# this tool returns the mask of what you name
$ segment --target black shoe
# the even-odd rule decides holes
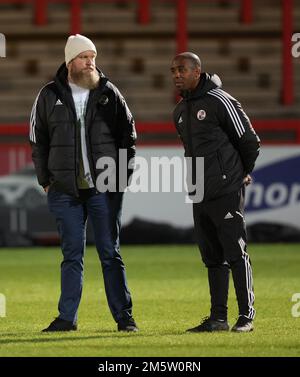
[[[250,332],[254,330],[254,328],[253,321],[247,317],[240,315],[236,323],[231,330],[231,331],[236,332]]]
[[[41,331],[44,332],[49,332],[68,331],[73,331],[77,330],[77,325],[72,323],[71,321],[67,321],[59,318],[55,318],[55,320],[46,328]]]
[[[201,324],[193,328],[186,330],[188,332],[206,332],[225,331],[229,331],[229,326],[226,320],[216,320],[209,318],[211,317],[206,317],[202,322]]]
[[[125,320],[123,320],[118,322],[118,331],[133,332],[137,332],[138,330],[138,328],[133,318],[129,318]]]

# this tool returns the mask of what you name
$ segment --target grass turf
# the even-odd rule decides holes
[[[257,314],[255,322],[255,331],[247,334],[225,333],[207,333],[197,334],[185,333],[186,329],[198,324],[201,319],[209,313],[209,297],[206,271],[202,264],[196,246],[127,246],[122,248],[123,258],[126,264],[129,287],[133,295],[134,316],[140,328],[138,333],[118,333],[107,306],[100,267],[96,252],[93,247],[88,247],[85,258],[85,273],[83,295],[79,312],[79,328],[78,332],[60,333],[41,333],[41,329],[47,326],[57,314],[57,304],[60,287],[60,266],[61,256],[59,248],[0,249],[0,292],[6,296],[6,317],[0,318],[0,356],[142,356],[186,356],[300,356],[300,318],[292,317],[291,310],[294,303],[291,300],[293,294],[300,291],[299,275],[300,261],[300,244],[278,245],[250,245],[249,250],[253,264]],[[229,321],[232,326],[237,318],[237,306],[231,279],[229,302]]]

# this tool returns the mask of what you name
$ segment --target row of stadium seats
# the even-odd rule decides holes
[[[150,0],[151,22],[147,25],[140,25],[137,21],[137,1],[127,1],[82,2],[82,27],[86,33],[108,33],[117,34],[124,33],[128,34],[145,33],[151,34],[173,33],[176,29],[176,1]],[[254,16],[255,23],[241,27],[239,19],[240,1],[235,0],[219,1],[189,0],[187,10],[189,32],[202,32],[212,34],[237,32],[241,33],[256,32],[281,32],[281,0],[271,0],[267,1],[253,0]],[[33,5],[26,3],[13,5],[1,4],[0,21],[2,32],[21,36],[25,33],[36,33],[36,28],[33,22]],[[47,35],[69,32],[70,10],[70,5],[65,1],[51,3],[51,0],[47,6],[47,26],[38,28]],[[295,0],[294,19],[295,23],[299,20],[300,12],[299,4]]]
[[[299,61],[294,58],[296,102],[293,106],[285,107],[280,104],[281,92],[281,75],[280,0],[262,2],[254,1],[254,22],[249,25],[239,23],[239,5],[236,1],[229,4],[222,2],[189,2],[188,13],[188,25],[190,36],[188,49],[198,54],[203,60],[203,70],[220,74],[225,89],[240,100],[251,117],[261,118],[300,117],[300,82]],[[170,121],[175,99],[169,71],[170,62],[176,51],[175,33],[176,17],[174,2],[168,1],[151,1],[151,22],[147,25],[140,25],[136,19],[136,1],[125,3],[105,2],[101,4],[93,2],[84,4],[82,18],[82,33],[92,38],[99,49],[98,64],[109,78],[118,86],[125,96],[136,118],[141,121]],[[66,38],[69,33],[69,5],[58,3],[48,5],[48,23],[44,26],[34,26],[32,5],[0,5],[0,19],[1,31],[7,36],[7,59],[1,59],[0,82],[0,100],[1,106],[0,123],[27,122],[32,104],[37,93],[41,86],[52,78],[57,68],[64,59],[63,51]],[[300,19],[300,4],[295,7],[294,17]]]

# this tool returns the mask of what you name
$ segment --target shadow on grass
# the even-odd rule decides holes
[[[182,332],[176,332],[176,333],[168,331],[143,332],[141,331],[133,333],[125,332],[120,332],[109,330],[96,331],[94,335],[81,336],[77,331],[76,335],[74,332],[70,333],[69,332],[70,336],[62,336],[62,333],[40,333],[36,334],[36,337],[26,338],[21,338],[29,335],[27,333],[21,332],[15,333],[2,333],[2,338],[0,341],[0,345],[12,344],[31,343],[43,343],[71,341],[79,341],[97,339],[127,339],[133,337],[144,338],[148,338],[160,336],[182,336],[195,337],[195,334],[189,334],[184,331]],[[215,334],[207,333],[207,336],[220,335],[228,336],[232,332],[223,332],[223,334]],[[9,337],[5,339],[3,339],[4,337]]]
[[[113,331],[101,331],[95,335],[81,336],[77,333],[76,335],[64,336],[60,333],[51,334],[47,333],[38,335],[33,338],[20,338],[26,334],[24,333],[7,333],[2,334],[0,341],[0,345],[12,344],[27,343],[39,343],[58,342],[62,342],[68,340],[74,341],[78,341],[96,339],[124,339],[132,337],[152,337],[158,335],[154,333],[143,333],[139,332],[131,333],[121,333]],[[160,335],[179,335],[172,333],[160,333]],[[11,338],[2,339],[6,336],[8,336]]]

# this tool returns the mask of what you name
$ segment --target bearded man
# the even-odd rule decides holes
[[[120,150],[126,153],[128,162],[132,162],[135,155],[135,145],[136,135],[134,119],[123,97],[117,89],[96,66],[95,61],[98,52],[93,42],[85,36],[77,34],[68,38],[65,48],[65,61],[58,70],[54,80],[44,86],[40,91],[33,105],[30,122],[30,142],[32,149],[32,156],[39,184],[43,187],[47,194],[49,210],[54,215],[61,241],[63,260],[61,264],[61,293],[58,306],[59,315],[43,332],[77,330],[78,309],[82,293],[85,244],[86,240],[86,224],[88,216],[94,229],[95,243],[101,264],[108,304],[119,331],[137,331],[138,329],[132,315],[132,302],[126,279],[125,268],[120,252],[119,238],[121,213],[124,188],[113,185],[110,193],[105,185],[99,187],[97,178],[104,170],[103,164],[98,162],[103,158],[112,160],[117,168],[113,171],[118,171]],[[125,163],[127,178],[132,174],[132,165]],[[118,177],[114,177],[114,182],[119,182]]]

